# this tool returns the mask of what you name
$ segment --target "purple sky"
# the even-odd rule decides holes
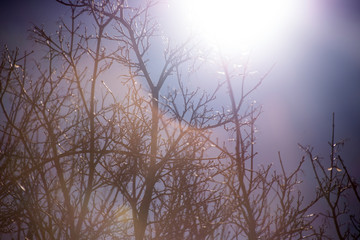
[[[330,138],[331,128],[331,113],[336,112],[336,139],[348,139],[344,149],[344,158],[352,167],[353,174],[360,175],[360,15],[360,1],[352,0],[316,0],[317,5],[310,20],[299,30],[294,30],[294,39],[288,47],[289,49],[271,75],[258,92],[256,96],[257,102],[263,105],[264,112],[259,121],[258,151],[264,148],[263,156],[267,156],[275,161],[279,150],[285,155],[284,159],[291,161],[298,161],[301,156],[296,143],[313,145],[317,152],[327,157],[327,142]],[[27,31],[33,23],[51,28],[66,10],[54,0],[40,0],[30,1],[20,0],[18,1],[7,1],[2,4],[0,11],[0,43],[2,47],[6,42],[10,48],[21,47],[26,43]]]

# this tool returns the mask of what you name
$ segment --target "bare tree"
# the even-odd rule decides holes
[[[327,171],[318,160],[311,161],[320,190],[314,198],[306,200],[300,189],[304,159],[290,172],[285,169],[279,152],[279,168],[268,165],[264,159],[258,159],[256,148],[256,122],[262,110],[251,100],[251,96],[271,71],[271,69],[257,79],[253,78],[249,58],[243,59],[242,67],[232,62],[224,55],[216,51],[217,60],[200,62],[198,57],[204,53],[193,35],[178,41],[165,37],[156,18],[157,1],[133,1],[56,0],[70,9],[68,18],[60,21],[56,33],[52,34],[35,25],[32,35],[40,50],[22,54],[4,49],[0,67],[0,151],[0,237],[38,239],[290,239],[326,237],[325,228],[314,229],[317,220],[323,216],[339,227],[338,236],[344,239],[351,237],[358,238],[359,222],[358,215],[347,215],[350,220],[348,229],[343,226],[342,213],[340,207],[347,192],[352,192],[359,201],[356,181],[351,178],[342,159],[336,154],[333,142],[331,159],[337,158],[331,161],[331,169],[343,169],[341,176],[339,172]],[[212,89],[203,89],[187,82],[196,80],[192,74],[210,62],[213,73],[222,77]],[[323,214],[314,212],[313,207],[321,199],[326,199],[332,212]],[[312,158],[311,150],[306,153]],[[333,194],[337,196],[334,203]]]
[[[211,203],[219,205],[219,199],[205,187],[209,185],[204,178],[194,176],[205,172],[211,161],[203,160],[203,153],[206,147],[206,131],[199,132],[197,128],[207,123],[207,105],[215,99],[213,94],[205,94],[199,99],[194,99],[198,91],[191,91],[182,86],[180,65],[190,61],[192,50],[190,40],[173,47],[168,43],[163,50],[164,63],[157,78],[151,75],[148,66],[148,57],[153,43],[151,39],[157,38],[158,25],[150,16],[151,9],[155,6],[153,2],[131,6],[125,2],[59,1],[71,9],[70,21],[62,21],[55,35],[46,33],[41,27],[34,27],[33,39],[47,50],[43,61],[35,62],[34,76],[26,74],[26,63],[19,67],[17,56],[5,53],[2,66],[2,111],[6,117],[2,129],[2,150],[3,180],[2,203],[4,216],[12,217],[2,219],[3,231],[16,234],[19,238],[54,239],[64,238],[68,239],[129,238],[137,239],[166,237],[176,232],[164,232],[163,225],[177,212],[184,222],[176,234],[185,237],[207,236],[205,225],[189,224],[187,217],[191,216],[194,220],[202,205],[203,222],[210,216],[217,220],[216,214],[205,206]],[[169,102],[160,93],[173,74],[177,76],[172,79],[179,83],[181,98],[189,105],[179,108],[174,95]],[[92,29],[80,22],[88,14],[92,19]],[[108,74],[115,71],[117,77],[111,80]],[[110,84],[121,86],[121,91],[115,90]],[[173,205],[165,204],[170,198],[175,201]],[[16,192],[9,191],[15,186]],[[8,99],[12,100],[8,108]],[[188,190],[190,185],[194,192]]]
[[[255,124],[261,112],[261,108],[251,101],[251,93],[256,90],[271,71],[271,69],[256,80],[250,79],[253,71],[250,67],[249,58],[244,59],[242,65],[232,63],[225,56],[220,56],[222,72],[228,91],[230,117],[224,127],[229,139],[220,144],[213,141],[223,157],[224,164],[219,170],[223,178],[223,187],[226,188],[227,204],[232,211],[227,219],[226,228],[229,233],[221,239],[295,239],[304,238],[312,226],[313,219],[308,215],[309,208],[318,200],[314,199],[309,202],[305,202],[298,186],[301,182],[300,174],[304,160],[301,161],[294,171],[289,173],[284,169],[281,157],[279,152],[280,173],[276,172],[271,165],[264,165],[265,160],[257,159],[255,148],[256,138],[255,134],[256,128]]]
[[[340,153],[341,148],[344,144],[344,141],[335,142],[335,114],[333,114],[332,123],[332,130],[330,146],[330,153],[329,160],[325,161],[318,156],[314,156],[311,148],[302,146],[301,147],[307,154],[310,161],[317,185],[316,192],[321,198],[325,206],[319,214],[321,217],[322,223],[318,231],[319,239],[334,239],[330,236],[336,236],[336,239],[360,239],[360,227],[359,210],[353,207],[360,203],[359,190],[357,179],[352,177],[349,172],[343,159],[341,158]]]

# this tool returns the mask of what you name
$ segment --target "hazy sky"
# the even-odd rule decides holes
[[[336,139],[347,139],[344,150],[344,159],[353,166],[352,170],[354,174],[360,174],[360,6],[360,1],[354,0],[314,0],[314,8],[311,16],[304,16],[304,24],[298,29],[293,29],[291,33],[292,37],[279,58],[279,62],[271,75],[256,94],[257,101],[262,104],[264,112],[259,121],[259,148],[266,147],[264,154],[270,159],[276,160],[277,151],[281,151],[289,161],[296,161],[300,159],[297,143],[313,145],[316,151],[327,158],[327,143],[331,135],[331,113],[336,112]],[[0,43],[2,47],[6,42],[11,49],[17,46],[22,48],[28,35],[27,31],[33,23],[51,28],[66,9],[54,0],[19,0],[17,1],[5,1],[0,7]]]

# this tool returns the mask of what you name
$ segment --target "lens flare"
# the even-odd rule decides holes
[[[201,35],[205,39],[210,42],[228,48],[246,49],[251,48],[259,44],[263,44],[270,41],[276,41],[289,25],[291,21],[296,18],[300,9],[299,0],[224,0],[220,1],[216,0],[185,0],[186,10],[186,14],[188,22],[192,29]]]

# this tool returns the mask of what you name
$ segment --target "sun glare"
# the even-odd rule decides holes
[[[192,29],[201,34],[206,40],[223,47],[229,48],[246,49],[251,48],[259,44],[263,44],[270,41],[274,41],[279,37],[289,24],[297,15],[299,4],[295,4],[300,0],[208,0],[186,0],[186,11],[187,19]]]

